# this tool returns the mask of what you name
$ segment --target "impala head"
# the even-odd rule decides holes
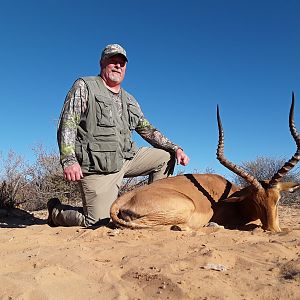
[[[249,186],[238,191],[224,201],[235,202],[245,201],[245,205],[249,205],[249,216],[253,219],[261,219],[263,229],[277,232],[281,231],[278,218],[278,205],[282,191],[294,192],[296,189],[300,188],[300,184],[293,182],[280,182],[281,179],[297,164],[300,159],[300,137],[296,129],[294,122],[294,92],[292,95],[292,102],[289,117],[289,125],[290,131],[297,145],[297,150],[290,160],[287,161],[273,176],[270,180],[263,181],[259,181],[253,176],[240,167],[227,160],[224,155],[224,133],[219,113],[219,109],[217,106],[217,116],[219,132],[219,139],[217,151],[217,157],[221,164],[236,174],[240,176],[248,182]]]

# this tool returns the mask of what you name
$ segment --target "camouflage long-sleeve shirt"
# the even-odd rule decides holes
[[[75,151],[75,142],[77,131],[77,127],[80,121],[82,115],[85,111],[87,107],[88,97],[88,91],[85,82],[81,79],[75,81],[73,86],[67,94],[59,121],[59,125],[57,134],[61,163],[64,168],[77,162]],[[154,147],[163,149],[169,152],[175,152],[179,147],[166,138],[161,132],[151,125],[149,121],[143,116],[142,116],[135,130],[139,135]],[[122,110],[122,104],[120,95],[110,92],[113,100],[116,102],[120,115]]]

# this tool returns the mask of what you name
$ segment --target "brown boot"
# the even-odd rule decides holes
[[[54,227],[58,225],[55,225],[52,219],[52,214],[53,210],[56,206],[61,205],[61,203],[59,199],[57,198],[52,198],[47,202],[48,216],[47,222],[49,226]]]

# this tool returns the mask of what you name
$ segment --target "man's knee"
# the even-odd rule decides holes
[[[86,226],[90,226],[101,225],[107,224],[110,216],[110,207],[113,201],[117,198],[118,192],[117,188],[113,185],[109,185],[104,188],[100,181],[97,186],[89,187],[89,191],[85,190],[83,192],[83,207],[85,218]]]
[[[159,179],[165,178],[173,174],[175,166],[175,164],[176,158],[175,160],[175,155],[163,150],[162,149],[160,154],[161,154],[158,167],[150,174],[149,179],[149,183]]]

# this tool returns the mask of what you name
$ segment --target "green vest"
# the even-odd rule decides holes
[[[112,100],[108,91],[100,77],[86,77],[80,78],[86,82],[89,94],[87,107],[85,112],[82,116],[77,131],[77,135],[75,145],[75,150],[76,156],[84,174],[103,173],[101,174],[117,172],[122,168],[123,164],[126,159],[132,159],[136,151],[136,147],[132,139],[131,133],[136,127],[142,115],[139,105],[133,96],[121,88],[121,96],[123,109],[121,117],[118,115],[116,104]]]

